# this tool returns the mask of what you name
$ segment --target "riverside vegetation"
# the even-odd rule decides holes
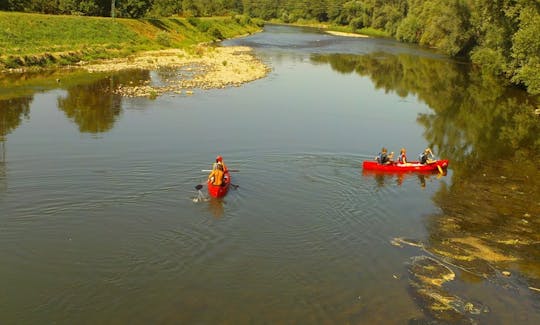
[[[222,0],[218,1],[206,0],[124,0],[120,1],[100,0],[6,0],[0,3],[0,10],[99,16],[115,15],[128,18],[185,16],[198,17],[241,14],[266,21],[314,25],[346,32],[358,32],[392,37],[400,41],[415,43],[436,49],[447,55],[465,57],[488,74],[503,76],[506,80],[525,89],[532,94],[540,94],[540,40],[537,35],[540,30],[540,2],[536,0],[519,0],[503,1],[481,0],[295,0]],[[1,34],[0,41],[14,31]],[[113,48],[117,43],[110,44]],[[3,25],[0,30],[5,30]]]
[[[252,33],[260,30],[262,23],[244,16],[200,18],[122,19],[95,17],[62,16],[0,12],[0,45],[4,50],[0,55],[0,70],[15,72],[27,72],[26,76],[19,78],[17,74],[6,75],[0,79],[0,84],[5,91],[0,91],[0,98],[13,95],[11,88],[21,91],[21,83],[29,86],[34,83],[56,86],[54,80],[65,83],[74,78],[79,79],[76,72],[70,72],[70,77],[66,76],[66,71],[34,74],[32,78],[28,71],[61,66],[89,71],[94,73],[121,70],[173,68],[179,69],[180,75],[166,81],[166,85],[128,85],[116,90],[120,95],[132,97],[143,96],[154,98],[166,92],[193,94],[192,88],[210,89],[237,85],[264,77],[269,70],[264,64],[250,53],[251,49],[244,47],[215,47],[208,44],[214,41]]]
[[[252,33],[260,30],[261,25],[245,16],[200,18],[125,19],[115,19],[100,17],[61,16],[37,14],[28,14],[9,12],[0,12],[0,66],[0,70],[72,65],[76,63],[129,56],[136,53],[174,48],[182,48],[188,50],[194,45]]]

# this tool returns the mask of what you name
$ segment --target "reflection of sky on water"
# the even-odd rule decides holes
[[[291,31],[291,27],[285,26],[267,24],[264,29],[266,32],[254,34],[247,37],[223,41],[223,45],[244,45],[254,48],[255,50],[260,49],[265,53],[274,52],[279,52],[312,54],[316,53],[325,54],[337,53],[346,54],[366,54],[376,52],[381,52],[397,54],[404,53],[442,59],[446,57],[436,53],[425,49],[421,50],[416,46],[397,42],[391,39],[377,38],[361,38],[331,35],[316,28],[298,28]]]

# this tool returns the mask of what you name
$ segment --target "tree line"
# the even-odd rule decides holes
[[[208,16],[242,14],[266,20],[278,20],[286,23],[305,22],[317,22],[347,27],[352,31],[359,31],[365,28],[379,29],[398,40],[435,48],[451,56],[467,57],[484,71],[503,76],[534,94],[540,94],[540,0],[535,0],[0,0],[0,10],[80,15],[109,16],[114,12],[115,16],[132,18],[180,15],[185,16]]]

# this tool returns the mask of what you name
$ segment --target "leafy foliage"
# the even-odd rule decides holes
[[[504,76],[513,82],[526,88],[533,94],[540,94],[540,36],[540,1],[536,0],[333,0],[2,0],[0,4],[0,10],[95,16],[110,16],[112,3],[116,4],[114,12],[117,17],[127,17],[131,18],[172,16],[195,17],[246,15],[247,19],[277,20],[287,23],[304,23],[308,22],[329,24],[340,30],[359,31],[367,29],[378,30],[380,34],[392,36],[400,40],[435,48],[448,55],[468,57],[486,72]],[[192,25],[205,33],[212,28],[203,21],[192,21]],[[213,37],[218,39],[220,28],[211,30]]]

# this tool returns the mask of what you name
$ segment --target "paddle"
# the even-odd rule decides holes
[[[203,186],[204,185],[199,184],[195,186],[196,191],[197,190],[201,190]]]
[[[229,169],[228,172],[239,172],[239,170],[235,169]],[[212,172],[212,170],[208,170],[205,169],[201,170],[201,172]]]

